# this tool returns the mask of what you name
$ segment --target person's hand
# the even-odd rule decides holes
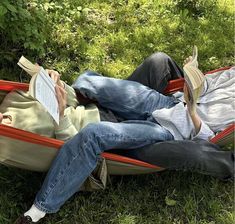
[[[191,102],[189,91],[187,84],[185,82],[183,90],[184,92],[184,98],[188,108],[188,110],[190,114],[190,115],[194,115],[196,112],[196,105],[193,105]]]
[[[3,118],[3,114],[1,112],[0,114],[0,125],[2,122]]]
[[[58,101],[59,111],[60,119],[64,117],[64,111],[66,107],[67,103],[67,93],[64,88],[58,85],[57,84],[55,88],[57,100]]]
[[[47,71],[52,80],[59,86],[63,88],[64,88],[64,84],[63,83],[60,79],[60,75],[61,76],[57,71],[53,70],[47,69]]]
[[[192,56],[189,56],[189,57],[185,59],[183,65],[185,65],[191,61],[192,61]]]
[[[190,96],[188,87],[186,83],[184,85],[184,98],[187,105],[188,112],[190,116],[195,128],[195,132],[198,133],[200,131],[201,125],[201,120],[197,113],[196,108],[197,105],[196,104],[192,104],[190,100]]]
[[[196,60],[195,59],[193,63],[192,60],[193,62],[193,58],[194,57],[190,56],[184,60],[183,66],[185,66],[187,63],[191,62],[191,66],[192,65],[198,68],[198,61]]]

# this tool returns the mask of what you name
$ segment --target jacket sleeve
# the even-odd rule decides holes
[[[209,127],[209,126],[202,121],[201,122],[201,126],[199,132],[197,134],[193,133],[192,140],[199,139],[203,139],[208,141],[215,136],[215,134]]]
[[[68,116],[65,115],[63,119],[60,120],[59,125],[56,125],[55,123],[55,133],[56,139],[62,140],[65,141],[69,140],[71,138],[78,133],[78,131],[74,125],[72,123]]]
[[[74,89],[63,81],[64,87],[67,93],[67,106],[70,106],[77,107],[77,106],[79,103],[77,100],[76,94]]]

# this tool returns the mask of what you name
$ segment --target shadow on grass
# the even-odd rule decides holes
[[[123,224],[140,223],[197,223],[208,223],[212,221],[218,221],[215,223],[230,223],[234,218],[232,214],[234,197],[232,187],[232,183],[223,183],[211,177],[194,174],[187,172],[171,172],[165,171],[159,175],[155,174],[134,176],[121,176],[111,177],[111,183],[106,190],[91,193],[87,192],[80,192],[74,195],[62,208],[57,214],[47,216],[44,222],[49,224],[62,223],[66,224],[73,223],[79,223],[83,224],[92,223],[119,223]],[[0,223],[12,223],[16,217],[31,206],[36,193],[39,189],[44,177],[44,174],[3,167],[1,167],[0,176]],[[222,219],[224,222],[217,222]]]

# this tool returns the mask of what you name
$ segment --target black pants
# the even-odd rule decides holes
[[[137,68],[127,79],[129,80],[138,82],[143,84],[144,85],[156,90],[161,93],[163,93],[167,85],[169,80],[177,79],[183,77],[183,73],[182,69],[178,66],[174,60],[170,58],[167,54],[160,52],[153,54],[144,60],[144,62],[139,66]]]
[[[215,144],[202,140],[184,140],[180,141],[169,141],[157,143],[138,149],[128,150],[113,150],[113,152],[127,156],[153,164],[171,170],[186,170],[193,171],[217,177],[224,180],[234,178],[234,153],[230,151],[223,151]],[[136,81],[160,92],[163,92],[168,83],[169,80],[175,79],[183,77],[183,72],[180,68],[168,55],[159,52],[152,55],[145,60],[133,73],[128,79],[129,80]]]

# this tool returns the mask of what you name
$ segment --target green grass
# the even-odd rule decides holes
[[[59,0],[54,3],[47,0],[34,0],[43,11],[47,24],[42,25],[50,31],[45,39],[44,53],[39,55],[33,53],[23,47],[23,43],[17,43],[21,48],[20,53],[15,52],[14,60],[0,68],[0,79],[18,80],[20,69],[15,65],[21,53],[35,61],[39,56],[45,67],[55,68],[62,73],[64,79],[70,84],[80,72],[86,69],[92,69],[109,76],[121,78],[127,77],[144,58],[157,51],[168,52],[180,65],[191,52],[194,44],[198,45],[200,68],[204,71],[234,64],[234,45],[233,41],[234,33],[233,0],[210,0],[206,1],[182,0],[173,1],[153,0],[122,0],[118,1],[106,0]],[[234,186],[232,182],[225,183],[211,177],[185,172],[172,172],[163,172],[160,176],[154,174],[150,175],[115,177],[110,178],[112,183],[105,191],[90,193],[77,193],[56,215],[50,215],[45,219],[45,223],[52,224],[60,223],[67,224],[74,223],[87,224],[91,223],[132,224],[171,223],[180,224],[230,224],[235,222],[234,203]],[[43,180],[44,174],[13,169],[0,166],[0,224],[11,224],[16,217],[31,206],[35,195]],[[27,76],[23,76],[23,80],[27,80]]]
[[[232,182],[224,183],[210,177],[188,172],[170,172],[166,171],[158,176],[155,174],[135,176],[111,177],[112,182],[106,190],[92,193],[84,192],[78,193],[67,202],[57,214],[53,215],[48,215],[45,219],[44,223],[53,224],[62,223],[64,224],[77,223],[87,224],[92,223],[132,224],[178,223],[183,224],[188,223],[203,224],[207,223],[230,224],[234,222],[234,191]],[[12,169],[1,167],[0,190],[1,194],[0,199],[0,224],[12,223],[19,213],[27,209],[31,204],[35,194],[39,188],[43,178],[42,174]],[[175,203],[168,203],[170,199]]]

